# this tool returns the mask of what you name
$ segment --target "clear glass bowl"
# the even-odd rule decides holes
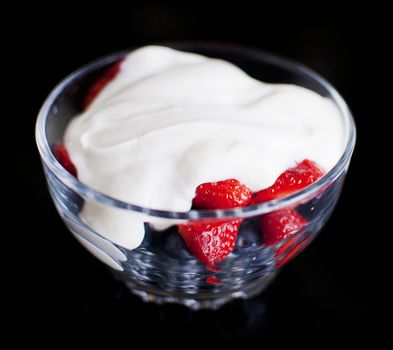
[[[258,50],[233,45],[202,43],[170,43],[165,45],[181,50],[199,53],[207,56],[221,58],[234,63],[256,79],[272,83],[289,83],[306,87],[332,100],[340,110],[344,125],[347,130],[347,138],[345,150],[338,162],[325,176],[307,188],[287,197],[239,209],[227,210],[192,210],[188,212],[172,212],[145,208],[121,201],[99,192],[80,182],[63,168],[52,153],[53,147],[61,142],[65,127],[72,117],[81,112],[83,101],[90,86],[110,65],[126,55],[129,51],[114,54],[100,59],[79,69],[61,82],[48,97],[39,113],[36,128],[36,139],[51,196],[61,217],[71,232],[85,248],[110,267],[117,278],[121,279],[132,292],[142,297],[145,301],[181,303],[194,309],[205,308],[217,308],[233,298],[248,298],[264,290],[277,274],[281,266],[305,248],[320,231],[329,217],[338,199],[354,147],[356,134],[353,119],[347,106],[335,89],[316,73],[300,64],[287,59]],[[220,264],[217,272],[209,271],[186,250],[175,226],[165,231],[153,231],[148,222],[156,217],[192,221],[209,218],[244,218],[235,250]],[[145,219],[146,236],[141,246],[133,250],[129,250],[108,239],[104,233],[99,234],[81,220],[79,213],[83,205],[88,201],[116,210],[129,211],[131,216],[141,212]],[[259,230],[259,218],[266,213],[289,207],[294,208],[308,220],[307,225],[293,236],[272,246],[264,246]],[[210,275],[218,278],[221,283],[211,283]]]

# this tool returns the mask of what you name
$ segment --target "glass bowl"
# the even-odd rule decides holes
[[[256,295],[265,289],[278,273],[281,267],[307,246],[321,230],[332,212],[338,199],[354,147],[356,135],[354,122],[347,106],[335,89],[319,75],[299,63],[262,51],[235,45],[212,43],[177,43],[163,44],[179,50],[198,53],[211,57],[222,58],[235,64],[256,79],[271,83],[289,83],[302,86],[332,100],[340,111],[347,137],[345,150],[337,163],[325,176],[304,189],[286,197],[242,208],[223,210],[191,210],[187,212],[173,212],[146,208],[122,201],[95,190],[80,182],[61,166],[52,152],[53,147],[61,143],[65,128],[70,119],[82,111],[83,101],[89,88],[106,70],[109,66],[126,55],[130,50],[107,56],[85,66],[65,78],[51,93],[44,103],[39,113],[36,126],[36,139],[51,196],[62,219],[76,239],[97,258],[110,267],[116,277],[124,282],[131,291],[146,300],[158,303],[174,302],[183,304],[194,309],[207,308],[217,308],[233,298],[246,298]],[[235,250],[218,265],[218,271],[210,271],[187,251],[175,225],[164,231],[154,231],[150,224],[156,218],[189,221],[243,218]],[[125,211],[132,215],[141,215],[145,223],[145,239],[138,248],[130,250],[109,239],[105,232],[97,233],[78,216],[83,206],[87,202],[115,211]],[[307,220],[307,224],[295,234],[273,245],[264,245],[260,232],[259,220],[261,216],[283,208],[294,208]]]

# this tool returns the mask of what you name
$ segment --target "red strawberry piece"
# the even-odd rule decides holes
[[[196,190],[196,194],[193,200],[193,205],[195,208],[208,209],[223,209],[246,206],[251,202],[252,196],[252,192],[244,185],[237,180],[233,179],[229,179],[224,181],[205,183],[199,185]]]
[[[183,238],[187,247],[195,256],[199,260],[212,270],[218,270],[213,266],[217,263],[221,262],[228,254],[232,252],[235,246],[239,226],[242,220],[237,220],[206,222],[196,222],[183,225],[179,225],[179,233]]]
[[[203,263],[211,270],[218,271],[214,265],[222,261],[234,249],[239,228],[242,219],[237,220],[224,220],[192,222],[184,225],[179,225],[179,233],[183,238],[188,249]],[[225,209],[239,207],[243,207],[250,203],[252,196],[252,192],[245,186],[235,179],[230,179],[221,181],[204,183],[198,186],[195,192],[195,197],[192,202],[193,206],[200,209]]]
[[[254,195],[253,202],[258,203],[282,197],[297,191],[311,184],[324,175],[323,171],[315,162],[306,159],[293,168],[287,170],[279,176],[273,185],[265,189],[258,192]],[[285,208],[261,216],[260,222],[264,237],[265,245],[269,246],[277,243],[296,233],[306,225],[307,221],[301,215],[291,208]]]
[[[59,144],[61,145],[57,145],[54,149],[54,154],[57,159],[62,166],[70,173],[74,176],[77,177],[77,170],[75,166],[71,160],[68,152],[64,144]]]
[[[287,209],[282,209],[263,215],[260,220],[261,228],[264,234],[264,244],[267,246],[271,246],[296,233],[300,230],[306,225],[307,221],[298,213],[293,209],[289,208]]]
[[[115,63],[111,66],[108,69],[104,74],[104,75],[99,78],[88,90],[86,98],[85,98],[83,106],[85,110],[93,101],[109,82],[113,80],[117,75],[120,71],[121,63],[123,62],[123,58],[121,60]]]
[[[242,219],[237,220],[228,220],[193,222],[183,225],[179,225],[179,231],[184,240],[187,247],[195,256],[211,270],[216,271],[217,269],[214,265],[220,262],[229,254],[234,250],[238,231]],[[202,209],[223,209],[246,206],[252,200],[252,192],[237,180],[233,179],[223,180],[223,181],[200,184],[197,188],[195,197],[193,200],[193,206]]]
[[[269,187],[258,192],[254,195],[253,202],[256,203],[264,202],[270,200],[279,198],[295,192],[311,184],[323,176],[324,172],[315,162],[305,159],[294,167],[287,170],[280,175],[272,186]]]

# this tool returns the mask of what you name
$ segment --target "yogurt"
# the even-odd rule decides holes
[[[315,161],[326,171],[332,168],[343,153],[346,133],[339,111],[331,101],[310,90],[295,85],[269,84],[257,81],[229,62],[157,46],[149,46],[131,52],[121,64],[120,72],[99,94],[87,109],[70,121],[65,134],[65,144],[78,171],[79,180],[91,187],[115,198],[144,207],[172,211],[189,211],[196,187],[203,183],[235,178],[254,191],[269,187],[281,173],[306,158]],[[82,219],[95,230],[125,248],[132,249],[139,246],[144,236],[144,215],[87,202],[80,214]],[[174,223],[157,218],[152,221],[156,229],[163,229]]]

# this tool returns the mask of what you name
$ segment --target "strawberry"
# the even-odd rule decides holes
[[[213,270],[218,269],[213,266],[220,262],[235,248],[235,244],[239,227],[242,220],[228,220],[192,222],[184,225],[179,225],[179,233],[183,238],[187,247],[202,263],[206,264],[209,269]],[[223,209],[246,206],[252,200],[252,192],[237,180],[233,179],[229,179],[217,182],[205,183],[198,186],[196,190],[196,194],[193,200],[193,206],[202,209]]]
[[[253,202],[256,203],[264,202],[269,200],[276,199],[288,195],[301,189],[311,184],[324,175],[323,171],[315,162],[305,159],[294,167],[287,170],[280,175],[272,186],[269,187],[258,192],[254,195]]]
[[[305,159],[294,167],[287,170],[279,176],[273,185],[254,194],[253,203],[258,203],[282,197],[293,193],[311,184],[323,176],[323,171],[315,162]],[[275,244],[298,232],[307,224],[306,220],[292,208],[285,208],[261,216],[260,221],[261,228],[264,236],[264,244],[268,246]]]
[[[294,234],[304,227],[308,222],[298,213],[294,209],[288,208],[286,209],[281,209],[261,216],[260,223],[262,231],[264,234],[264,243],[267,247],[275,244],[288,237]]]
[[[235,244],[239,227],[242,220],[238,220],[206,222],[196,222],[183,225],[179,225],[179,233],[183,238],[187,247],[195,256],[199,260],[212,270],[217,270],[214,266],[215,264],[220,262],[235,248]]]
[[[74,176],[77,177],[77,170],[75,166],[71,160],[68,152],[64,144],[58,144],[54,149],[54,154],[61,165],[70,173]]]
[[[224,181],[205,183],[199,185],[196,190],[196,194],[193,200],[193,205],[195,208],[208,209],[223,209],[246,206],[251,202],[252,196],[252,192],[244,185],[237,180],[233,179],[229,179]]]
[[[121,64],[123,61],[123,59],[121,59],[108,68],[108,69],[89,89],[86,98],[85,98],[83,107],[86,109],[98,95],[108,83],[114,79],[120,71]]]

